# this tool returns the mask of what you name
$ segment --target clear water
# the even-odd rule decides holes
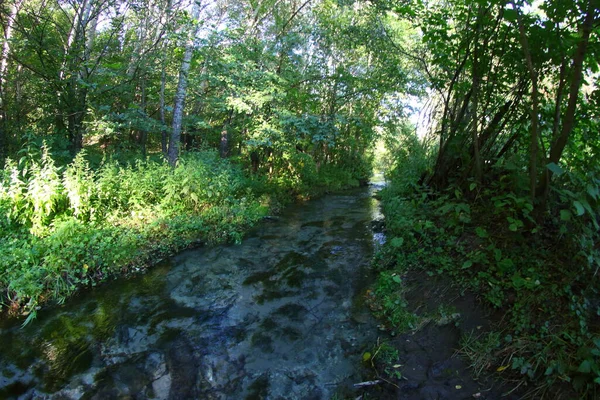
[[[5,321],[0,327],[0,398],[110,399],[115,398],[297,399],[326,398],[351,391],[352,384],[361,381],[360,365],[363,352],[371,349],[376,340],[376,325],[361,300],[365,287],[370,281],[369,264],[374,247],[385,238],[372,231],[372,220],[381,218],[377,202],[372,195],[376,185],[290,207],[278,217],[261,223],[242,244],[190,250],[156,266],[144,275],[129,280],[111,282],[71,300],[68,305],[42,311],[36,322],[21,330],[17,321]]]

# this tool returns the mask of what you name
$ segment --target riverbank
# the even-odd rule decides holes
[[[401,357],[406,346],[405,340],[411,336],[424,338],[424,351],[436,347],[429,331],[448,330],[434,335],[441,341],[451,340],[449,346],[462,356],[462,361],[438,360],[425,355],[421,358],[434,360],[418,379],[424,382],[434,376],[446,385],[442,391],[447,397],[452,388],[466,388],[481,398],[496,398],[476,387],[452,380],[452,375],[440,376],[431,368],[447,365],[450,372],[469,367],[476,377],[484,380],[489,376],[502,384],[488,384],[487,388],[499,387],[498,395],[509,393],[538,398],[552,394],[553,398],[597,398],[599,340],[593,283],[583,283],[572,263],[580,257],[569,243],[551,232],[552,226],[537,234],[523,225],[516,226],[516,217],[505,218],[504,209],[511,207],[527,215],[528,202],[510,195],[496,198],[495,212],[490,212],[484,200],[471,201],[460,193],[437,194],[415,185],[401,186],[402,180],[398,178],[381,194],[388,242],[373,263],[380,275],[370,295],[371,307],[382,322],[382,328],[402,339],[393,341],[397,357],[378,366],[402,391],[402,381],[394,377],[394,363],[410,365],[410,356]],[[407,399],[422,387],[406,387]]]
[[[252,228],[240,245],[207,246],[185,251],[161,263],[144,274],[80,293],[75,300],[43,312],[34,323],[22,328],[14,320],[0,323],[0,398],[27,397],[54,399],[139,397],[144,398],[271,398],[306,399],[308,395],[318,398],[339,398],[345,393],[356,399],[361,390],[353,386],[362,380],[362,356],[377,339],[376,322],[362,303],[361,295],[372,276],[369,266],[376,243],[371,227],[379,206],[368,188],[358,188],[287,206],[276,218],[266,219]]]
[[[167,256],[197,245],[240,241],[245,233],[265,216],[276,212],[286,203],[319,195],[329,190],[358,184],[358,180],[343,174],[312,177],[311,185],[303,185],[301,180],[294,186],[262,176],[249,176],[236,164],[218,157],[217,152],[205,151],[186,154],[174,170],[163,162],[139,161],[134,165],[121,165],[116,162],[106,162],[96,169],[91,170],[83,152],[66,168],[58,168],[48,153],[44,152],[40,161],[25,167],[11,164],[3,172],[0,194],[0,212],[7,217],[0,222],[3,237],[0,242],[0,310],[4,316],[26,315],[25,325],[32,320],[41,306],[54,303],[62,303],[82,288],[142,271]]]

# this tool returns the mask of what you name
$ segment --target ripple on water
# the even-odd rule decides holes
[[[377,334],[365,318],[354,318],[362,303],[351,300],[365,284],[365,274],[373,249],[371,225],[374,204],[368,189],[360,189],[350,194],[332,195],[285,210],[280,218],[262,224],[254,230],[251,237],[239,246],[221,246],[184,252],[142,276],[126,281],[112,282],[82,295],[67,306],[44,311],[41,318],[21,332],[16,324],[0,331],[0,397],[67,398],[190,398],[251,399],[256,398],[317,399],[333,397],[337,387],[360,380],[361,354],[375,342]]]

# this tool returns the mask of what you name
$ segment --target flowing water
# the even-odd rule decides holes
[[[263,221],[242,244],[190,250],[156,266],[145,274],[132,279],[111,282],[74,298],[65,306],[42,311],[36,321],[22,330],[15,320],[0,326],[0,398],[109,399],[116,398],[205,399],[321,399],[330,398],[360,381],[361,356],[376,340],[376,324],[361,301],[361,293],[371,279],[368,268],[373,249],[382,238],[372,232],[372,221],[381,218],[371,186],[290,207],[279,217]]]

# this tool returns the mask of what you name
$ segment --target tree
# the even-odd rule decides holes
[[[10,42],[12,38],[14,22],[22,5],[25,0],[16,0],[10,7],[9,11],[6,15],[6,19],[4,29],[4,34],[2,42],[2,47],[0,55],[0,163],[3,163],[7,152],[6,146],[7,146],[6,134],[5,129],[6,113],[4,101],[6,76],[5,76],[7,69],[10,50]]]
[[[188,80],[188,75],[195,46],[195,42],[199,27],[198,20],[200,14],[201,8],[198,2],[194,1],[191,14],[192,19],[190,28],[188,28],[184,54],[179,73],[179,78],[175,98],[173,115],[172,130],[170,135],[167,155],[169,163],[173,166],[175,166],[179,156],[180,142],[185,101],[186,97]]]

